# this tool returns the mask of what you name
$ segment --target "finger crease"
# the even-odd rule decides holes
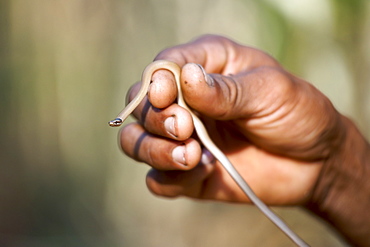
[[[141,148],[143,141],[148,134],[146,133],[142,133],[136,142],[134,147],[133,154],[134,157],[137,161],[139,158],[139,152],[141,149]]]
[[[228,114],[230,109],[234,109],[239,105],[241,97],[240,98],[241,94],[237,92],[241,91],[240,90],[238,83],[237,84],[233,77],[226,76],[228,77],[221,77],[223,82],[224,82],[223,85],[225,85],[227,89],[227,93],[226,94],[224,93],[226,100],[224,101],[224,105],[223,109],[224,109],[222,116],[224,117],[227,113]]]

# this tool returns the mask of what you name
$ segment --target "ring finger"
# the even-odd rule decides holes
[[[181,142],[159,137],[146,132],[144,128],[139,123],[131,123],[122,128],[120,135],[120,143],[123,151],[129,156],[136,160],[144,162],[156,169],[163,170],[189,170],[195,167],[200,161],[202,153],[201,147],[195,139],[191,138]]]

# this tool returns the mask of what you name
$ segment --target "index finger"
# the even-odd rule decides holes
[[[158,54],[154,60],[166,59],[176,63],[181,67],[188,63],[196,63],[201,65],[207,73],[213,73],[226,75],[249,71],[262,66],[280,67],[277,61],[269,55],[257,49],[250,47],[241,45],[225,37],[214,35],[204,35],[191,42],[166,49]]]
[[[168,60],[176,63],[181,67],[189,63],[193,63],[201,65],[204,69],[204,73],[209,73],[225,75],[236,74],[244,72],[248,72],[260,67],[280,67],[277,61],[266,53],[254,48],[241,45],[225,37],[214,35],[204,35],[188,43],[172,47],[164,50],[157,55],[155,60]],[[148,94],[149,100],[155,107],[162,108],[169,106],[173,102],[177,95],[177,91],[175,83],[168,71],[161,70],[156,72],[153,76],[153,80]],[[154,79],[155,76],[164,78],[159,80]]]

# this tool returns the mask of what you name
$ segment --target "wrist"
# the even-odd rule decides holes
[[[351,121],[342,116],[343,122],[343,134],[341,140],[341,144],[325,162],[315,187],[310,201],[307,203],[306,208],[313,212],[333,226],[344,238],[352,244],[360,246],[370,246],[370,148],[369,144]]]

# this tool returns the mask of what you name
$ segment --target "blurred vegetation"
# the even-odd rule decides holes
[[[69,0],[59,1],[35,0],[31,1],[13,0],[1,0],[0,5],[0,110],[2,126],[0,130],[0,245],[5,246],[262,246],[290,246],[291,242],[257,211],[252,206],[196,202],[184,199],[166,200],[155,198],[146,190],[144,179],[148,168],[124,157],[116,145],[117,130],[109,128],[107,123],[123,106],[125,93],[130,85],[139,79],[142,70],[162,48],[188,41],[203,33],[216,33],[224,35],[244,44],[254,46],[269,52],[291,71],[311,82],[328,96],[339,110],[353,119],[369,139],[370,107],[370,20],[369,16],[370,4],[368,0],[257,1],[247,0],[186,1],[172,0]],[[344,246],[338,237],[325,225],[298,209],[276,209],[300,235],[314,246]]]

